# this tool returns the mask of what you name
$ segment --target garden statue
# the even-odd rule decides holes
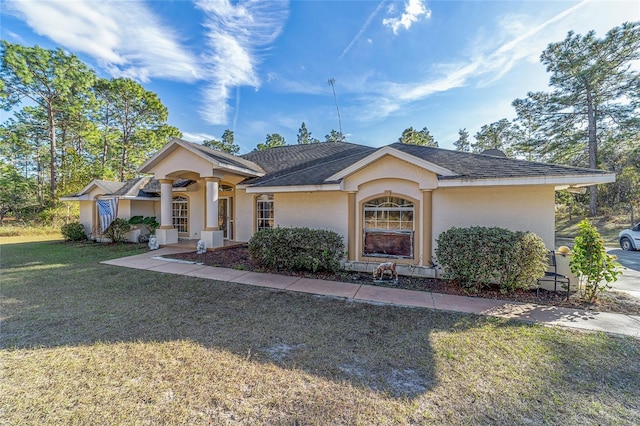
[[[384,277],[385,271],[391,271],[391,277],[395,279],[396,283],[398,280],[398,276],[396,268],[396,262],[386,262],[381,264],[374,270],[373,276],[374,282],[379,275],[381,281]]]
[[[150,250],[155,250],[159,249],[159,245],[160,246],[155,235],[150,235],[149,239],[148,246]]]
[[[203,240],[199,240],[196,247],[196,253],[199,254],[203,254],[207,252],[205,244]]]

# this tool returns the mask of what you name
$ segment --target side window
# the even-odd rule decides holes
[[[257,226],[256,228],[258,232],[262,229],[270,229],[274,227],[274,199],[272,194],[264,194],[257,197],[256,202],[257,202],[256,211]]]

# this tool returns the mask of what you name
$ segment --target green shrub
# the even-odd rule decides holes
[[[108,238],[115,243],[122,243],[126,241],[126,234],[130,231],[131,227],[128,220],[120,218],[116,218],[109,226],[105,231],[104,235]]]
[[[444,269],[444,277],[452,280],[471,291],[475,292],[496,282],[502,292],[513,291],[519,288],[528,288],[536,284],[538,278],[543,277],[547,267],[547,250],[541,238],[533,233],[516,231],[495,227],[481,227],[459,228],[453,227],[439,235],[437,242],[436,257],[438,264]]]
[[[160,225],[156,220],[155,216],[144,217],[140,215],[138,215],[130,218],[128,222],[132,225],[138,225],[147,230],[146,234],[153,234]]]
[[[85,228],[81,223],[77,222],[72,222],[67,224],[66,224],[61,227],[61,233],[65,240],[70,241],[79,241],[87,239]]]
[[[573,255],[570,261],[570,266],[573,273],[577,275],[580,282],[580,289],[582,298],[589,303],[593,303],[597,298],[598,294],[610,287],[609,283],[616,281],[618,276],[621,272],[620,266],[615,260],[615,256],[608,255],[605,250],[603,239],[588,219],[585,219],[578,224],[579,231],[575,239],[575,244],[573,248]]]
[[[265,268],[283,270],[307,270],[315,272],[320,270],[337,271],[344,254],[344,245],[342,237],[333,231],[304,228],[278,228],[261,230],[253,235],[248,244],[249,252],[252,261]]]

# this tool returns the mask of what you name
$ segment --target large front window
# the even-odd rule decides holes
[[[264,194],[257,197],[257,208],[256,212],[257,222],[257,231],[260,231],[262,229],[269,229],[274,228],[274,206],[273,195]]]
[[[172,203],[172,207],[173,227],[178,230],[178,234],[188,234],[188,198],[181,196],[173,197]]]
[[[363,256],[413,258],[414,217],[414,203],[404,199],[396,197],[387,196],[368,201],[363,206],[364,230],[364,245]]]

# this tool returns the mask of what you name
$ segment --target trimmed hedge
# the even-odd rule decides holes
[[[340,261],[344,255],[344,247],[343,238],[333,231],[304,228],[282,228],[278,227],[273,229],[263,229],[254,234],[247,245],[252,261],[264,268],[282,270],[307,270],[315,272],[320,270],[337,271],[340,266]]]
[[[482,288],[494,283],[500,286],[501,292],[513,291],[519,288],[529,288],[535,285],[538,279],[543,276],[548,266],[546,246],[540,237],[530,232],[513,231],[497,227],[481,227],[459,228],[454,227],[440,234],[437,240],[436,258],[438,263],[444,270],[444,277],[456,281],[459,285],[476,292]]]
[[[66,224],[61,227],[61,233],[65,240],[70,241],[79,241],[87,239],[86,231],[84,227],[81,223],[77,222],[73,222]]]

